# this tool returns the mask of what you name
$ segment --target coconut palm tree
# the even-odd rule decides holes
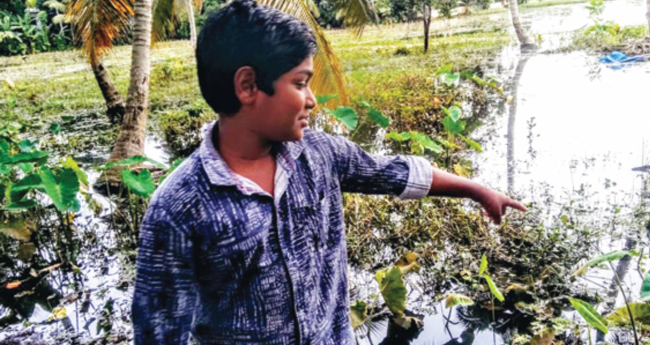
[[[648,23],[648,27],[650,31],[650,0],[647,0],[647,11],[646,16]],[[650,38],[650,33],[648,37]]]
[[[132,0],[73,0],[68,3],[66,14],[66,21],[72,24],[75,33],[75,41],[82,44],[82,49],[88,59],[107,106],[107,114],[113,119],[120,119],[125,111],[125,102],[111,80],[102,63],[103,56],[111,50],[113,46],[112,41],[126,32],[130,24],[130,20],[134,15]]]
[[[513,25],[521,47],[527,47],[525,48],[535,47],[533,40],[529,37],[523,28],[519,17],[518,4],[518,0],[509,0],[509,9],[511,16]]]

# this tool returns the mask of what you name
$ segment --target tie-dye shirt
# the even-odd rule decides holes
[[[426,159],[412,156],[372,156],[345,138],[307,129],[301,141],[278,143],[273,149],[277,164],[273,197],[253,182],[231,171],[212,143],[211,132],[215,127],[212,123],[204,129],[204,140],[200,147],[166,178],[153,195],[142,223],[138,253],[132,316],[136,344],[187,344],[190,338],[201,344],[237,345],[242,344],[309,344],[354,345],[355,341],[350,322],[346,246],[341,193],[390,194],[405,198],[421,198],[428,193],[432,180],[432,167]]]

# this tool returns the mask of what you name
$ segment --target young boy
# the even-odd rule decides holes
[[[346,139],[307,129],[310,112],[317,104],[308,84],[313,72],[313,57],[316,47],[315,38],[309,28],[293,17],[247,0],[237,0],[211,15],[200,35],[196,51],[198,75],[202,93],[207,102],[220,116],[220,120],[206,128],[203,144],[163,182],[152,198],[141,228],[133,306],[135,344],[187,344],[190,337],[200,344],[321,344],[342,345],[355,343],[349,317],[346,247],[341,192],[397,195],[403,198],[419,198],[429,195],[468,197],[480,203],[495,222],[499,222],[507,207],[525,210],[523,206],[502,194],[434,168],[425,159],[411,156],[371,156]]]

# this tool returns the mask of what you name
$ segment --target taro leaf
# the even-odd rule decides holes
[[[56,122],[52,122],[50,126],[50,131],[54,134],[59,134],[61,130],[61,125],[58,123]]]
[[[645,276],[641,286],[640,295],[641,300],[646,302],[650,300],[650,272],[647,272]]]
[[[570,302],[574,308],[585,320],[588,324],[606,334],[608,333],[607,321],[588,303],[584,301],[577,299],[569,298]]]
[[[450,293],[446,295],[446,297],[445,304],[446,308],[451,308],[457,306],[469,306],[474,305],[474,301],[469,297],[465,295],[456,293]]]
[[[488,262],[485,254],[483,254],[480,265],[478,273],[478,275],[482,275],[486,272],[488,264]]]
[[[357,330],[360,326],[364,324],[367,318],[367,303],[358,299],[355,304],[351,305],[350,310],[350,317],[352,326],[354,330]]]
[[[462,177],[469,177],[471,173],[471,171],[469,170],[464,166],[460,164],[454,164],[453,167],[453,171],[458,175]]]
[[[49,157],[50,152],[46,151],[36,151],[32,152],[26,152],[20,153],[10,157],[2,156],[0,158],[0,164],[4,163],[5,164],[29,163],[38,162]]]
[[[40,174],[46,193],[52,200],[54,204],[60,212],[68,212],[66,211],[76,212],[80,209],[80,205],[76,197],[77,193],[79,190],[79,180],[76,173],[71,168],[66,168],[57,176],[48,168],[43,168]]]
[[[633,303],[629,304],[630,310],[634,319],[635,323],[641,323],[645,325],[650,325],[650,304],[646,303],[638,302],[640,303]],[[612,323],[617,326],[625,326],[630,325],[630,319],[628,311],[626,305],[617,309],[613,314],[609,315],[606,319]]]
[[[463,132],[464,131],[466,122],[464,121],[455,121],[450,117],[452,116],[446,116],[442,121],[444,127],[447,132],[453,135],[459,134]]]
[[[377,272],[374,279],[379,283],[380,291],[385,302],[390,311],[392,312],[395,317],[399,317],[403,315],[405,308],[406,295],[407,291],[403,282],[401,269],[397,267],[393,267],[389,270],[382,270]]]
[[[23,173],[27,174],[33,171],[34,170],[34,166],[33,163],[18,163],[17,165],[23,172]]]
[[[9,143],[4,138],[0,137],[0,154],[4,155],[9,153],[10,147]]]
[[[36,174],[29,174],[19,181],[11,185],[9,190],[10,200],[13,203],[21,201],[30,190],[35,189],[45,192],[41,177]]]
[[[408,132],[396,133],[398,132],[390,132],[386,134],[386,138],[389,139],[401,142],[412,139],[411,138],[411,134]]]
[[[356,111],[352,108],[343,106],[339,106],[333,112],[331,109],[325,108],[326,113],[327,112],[335,118],[342,122],[348,129],[352,130],[357,126],[358,120],[358,116]]]
[[[619,250],[602,255],[591,260],[586,263],[572,274],[575,276],[583,276],[586,272],[587,268],[597,265],[604,262],[609,262],[620,259],[628,255],[634,256],[635,255],[632,251],[626,250]]]
[[[452,119],[455,122],[459,120],[462,115],[462,109],[459,107],[454,105],[448,108],[448,114]]]
[[[63,305],[62,307],[55,308],[52,312],[52,314],[48,319],[49,322],[56,320],[59,320],[64,318],[67,316],[66,309]]]
[[[482,151],[482,147],[479,143],[472,140],[464,136],[460,135],[458,136],[467,144],[470,149],[474,150],[479,153],[483,152]]]
[[[322,95],[316,96],[317,103],[320,105],[322,105],[333,99],[339,98],[338,97],[338,95],[334,94],[330,94],[328,95]]]
[[[406,274],[412,271],[418,273],[421,267],[417,261],[418,254],[411,252],[407,252],[393,265],[401,269],[402,274]]]
[[[419,143],[423,147],[437,154],[441,153],[444,149],[440,146],[434,141],[429,137],[419,132],[415,131],[414,131],[412,132],[411,133],[411,139],[416,142]]]
[[[168,169],[165,165],[155,160],[146,157],[140,156],[133,156],[128,158],[127,158],[117,162],[110,162],[105,165],[105,169],[108,169],[119,166],[123,166],[128,167],[140,164],[144,162],[149,162],[162,169]]]
[[[31,141],[28,139],[27,139],[20,141],[18,144],[20,149],[24,152],[29,152],[33,150],[38,142],[39,141]]]
[[[29,241],[31,236],[30,222],[24,219],[17,218],[10,220],[0,221],[0,233],[18,240],[24,242]]]
[[[439,75],[449,73],[452,71],[453,65],[454,64],[447,64],[442,66],[434,73],[437,75]]]
[[[140,173],[137,175],[130,170],[125,168],[121,173],[122,180],[129,189],[136,194],[141,196],[147,198],[154,192],[156,187],[154,182],[148,169],[142,169]]]
[[[22,200],[20,201],[11,203],[11,204],[3,206],[1,209],[3,210],[10,211],[20,211],[28,209],[37,206],[38,204],[36,201],[32,200]]]
[[[387,128],[390,123],[389,119],[385,116],[378,110],[371,106],[367,113],[370,118],[376,123],[383,128]]]
[[[492,280],[488,275],[481,276],[485,279],[491,292],[495,298],[502,302],[505,300],[503,295],[500,290],[496,287],[495,283]]]
[[[438,137],[437,141],[444,146],[450,148],[458,148],[458,147],[455,143],[439,138]]]
[[[453,86],[458,82],[460,78],[460,74],[456,73],[448,73],[444,75],[444,83],[448,86]]]
[[[67,157],[65,161],[61,159],[59,159],[63,167],[66,168],[72,169],[76,174],[79,180],[84,188],[87,189],[89,184],[86,173],[82,170],[80,168],[76,162],[75,160],[70,157]]]
[[[422,156],[424,153],[424,148],[420,143],[415,141],[411,141],[411,145],[410,146],[411,150],[411,154],[419,156]]]

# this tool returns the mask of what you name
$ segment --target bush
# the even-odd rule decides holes
[[[181,110],[163,112],[158,118],[158,125],[163,134],[163,137],[168,147],[175,157],[186,157],[199,147],[202,139],[200,131],[203,125],[217,119],[218,117],[203,100],[196,102],[189,107]]]
[[[0,11],[0,56],[20,55],[29,54],[54,50],[65,50],[72,47],[72,40],[67,37],[68,27],[51,23],[51,19],[46,11],[36,12],[29,10],[22,15],[13,14],[6,11]]]

